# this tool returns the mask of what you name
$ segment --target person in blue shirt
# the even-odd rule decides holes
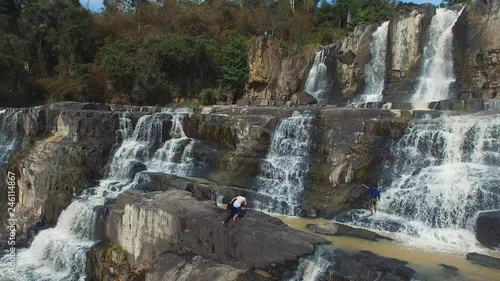
[[[379,199],[380,201],[380,193],[377,186],[375,185],[370,186],[365,184],[362,184],[362,186],[369,190],[370,194],[369,208],[370,212],[370,216],[372,216],[375,212],[376,214],[376,206]]]

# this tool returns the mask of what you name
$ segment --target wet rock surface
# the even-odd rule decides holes
[[[373,241],[377,241],[380,239],[392,240],[391,238],[380,235],[375,232],[364,229],[352,227],[347,225],[336,223],[330,222],[332,223],[325,223],[317,225],[307,225],[307,228],[311,230],[316,233],[325,235],[338,236],[346,236],[358,238]]]
[[[469,260],[474,263],[480,264],[484,266],[500,269],[500,259],[498,258],[493,257],[477,253],[468,253],[466,256],[467,260]]]
[[[200,256],[189,257],[188,255],[181,256],[176,254],[166,253],[161,255],[151,270],[147,272],[145,280],[148,281],[167,280],[190,281],[219,280],[229,281],[250,280],[259,280],[257,275],[253,274],[254,279],[250,279],[247,274],[247,270],[237,269],[233,267],[215,262],[204,258]]]
[[[334,271],[327,274],[326,280],[332,281],[339,277],[345,280],[357,280],[361,281],[366,280],[412,280],[416,273],[414,270],[407,266],[407,262],[396,259],[382,257],[367,251],[362,251],[355,254],[344,256],[336,256],[334,259]]]
[[[241,220],[222,225],[220,221],[226,213],[210,201],[198,201],[188,192],[176,190],[170,190],[163,192],[149,192],[130,190],[118,196],[116,204],[112,209],[107,225],[107,235],[110,241],[121,246],[136,263],[151,263],[163,252],[167,251],[186,252],[191,252],[213,258],[237,268],[248,268],[252,267],[265,268],[273,263],[284,265],[289,262],[296,262],[300,256],[311,254],[314,250],[314,244],[326,242],[322,239],[291,229],[279,220],[256,211],[247,210]]]
[[[500,211],[491,211],[487,212],[480,212],[476,221],[476,239],[482,244],[488,247],[500,248]]]
[[[348,253],[342,250],[332,249],[332,246],[319,246],[314,257],[309,257],[305,259],[314,264],[323,264],[327,266],[322,273],[318,276],[317,280],[328,281],[371,281],[375,280],[408,281],[418,279],[416,272],[408,266],[407,262],[401,260],[379,256],[368,251],[363,251],[352,253]],[[301,274],[299,267],[299,275]],[[301,272],[307,274],[307,269],[306,272]]]

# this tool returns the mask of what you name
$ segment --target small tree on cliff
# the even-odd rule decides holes
[[[248,65],[248,57],[247,44],[245,38],[239,35],[234,35],[229,38],[221,50],[220,63],[221,78],[218,80],[220,91],[228,93],[228,97],[239,98],[243,92],[245,83],[248,79],[249,68]]]

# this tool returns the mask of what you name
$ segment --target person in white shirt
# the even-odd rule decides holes
[[[233,221],[237,221],[240,217],[241,218],[242,211],[241,207],[244,206],[246,207],[247,205],[247,201],[245,197],[241,196],[235,196],[230,202],[231,205],[231,202],[236,212],[236,214],[233,218]]]

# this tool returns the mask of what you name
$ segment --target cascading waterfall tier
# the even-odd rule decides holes
[[[453,34],[452,29],[464,9],[459,12],[442,8],[436,10],[436,13],[431,22],[429,29],[429,41],[424,49],[422,70],[417,88],[412,97],[412,102],[419,103],[437,101],[447,99],[449,94],[451,85],[455,82],[454,69],[454,64],[452,54]]]
[[[287,281],[320,281],[325,279],[325,273],[329,267],[333,266],[333,263],[323,257],[322,254],[327,252],[320,247],[317,247],[314,254],[308,257],[304,257],[299,260],[299,264],[294,276]],[[331,252],[332,248],[327,251]]]
[[[182,126],[184,118],[193,111],[181,109],[173,112],[172,123],[169,138],[160,149],[156,152],[151,160],[146,163],[148,169],[155,171],[183,176],[192,176],[195,172],[196,167],[194,163],[193,148],[196,142],[195,140],[187,137]]]
[[[5,164],[8,160],[10,156],[16,148],[19,140],[18,131],[20,111],[12,109],[4,109],[0,111],[0,165]]]
[[[384,89],[384,84],[386,63],[386,59],[388,36],[389,21],[383,22],[372,35],[373,39],[370,45],[371,62],[367,66],[365,80],[365,91],[356,104],[359,104],[371,102],[378,102],[382,101],[382,93]]]
[[[271,200],[264,202],[255,202],[255,208],[272,213],[279,213],[289,215],[296,215],[300,214],[304,187],[304,180],[309,168],[309,157],[311,146],[311,136],[313,115],[309,112],[300,113],[296,111],[292,116],[283,119],[276,130],[273,135],[270,149],[268,154],[261,167],[261,174],[257,179],[256,189],[260,193],[267,195]]]
[[[323,49],[316,53],[315,59],[312,67],[307,78],[305,86],[304,91],[310,94],[317,99],[319,104],[326,104],[328,101],[325,91],[328,84],[327,68],[326,61],[326,57],[325,50]]]
[[[98,229],[98,219],[104,211],[106,201],[115,197],[120,193],[134,186],[134,166],[141,162],[148,162],[169,142],[176,142],[177,139],[185,137],[181,124],[175,125],[185,113],[170,112],[172,113],[158,113],[141,117],[133,130],[131,121],[125,113],[120,119],[120,125],[118,131],[118,139],[123,141],[110,160],[106,178],[96,187],[85,190],[81,199],[75,201],[65,210],[61,214],[55,227],[41,232],[37,235],[28,249],[17,250],[17,258],[16,277],[12,276],[7,267],[7,256],[0,258],[0,279],[7,281],[13,280],[34,281],[44,280],[57,281],[85,281],[85,265],[87,252],[94,243],[101,238]],[[163,136],[165,125],[170,119],[173,123],[169,136]],[[187,156],[178,159],[189,160]],[[173,150],[179,152],[178,148]],[[161,142],[166,139],[165,143]]]
[[[393,149],[392,158],[394,162],[387,167],[386,174],[390,183],[382,192],[382,198],[378,209],[383,212],[370,219],[363,218],[360,214],[353,213],[351,217],[342,219],[342,221],[361,226],[383,230],[399,232],[415,237],[417,239],[408,239],[407,242],[438,249],[464,251],[476,249],[476,242],[473,232],[474,221],[478,212],[500,208],[500,114],[444,117],[413,121],[404,136]]]

